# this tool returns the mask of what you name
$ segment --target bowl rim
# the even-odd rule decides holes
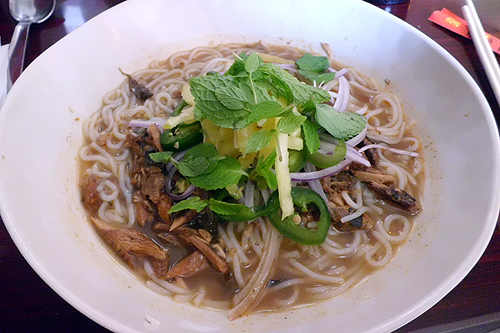
[[[497,173],[492,181],[499,190],[494,192],[494,197],[491,198],[488,213],[488,220],[495,221],[485,225],[489,228],[484,228],[481,234],[482,243],[478,243],[462,266],[457,268],[453,275],[448,278],[444,283],[436,288],[435,293],[426,298],[410,310],[407,317],[397,319],[388,325],[387,329],[394,329],[402,326],[420,315],[434,305],[456,286],[469,272],[477,262],[486,248],[493,234],[500,211],[500,177]],[[104,327],[115,330],[126,331],[130,329],[111,317],[97,311],[90,305],[84,302],[76,296],[65,286],[52,276],[51,272],[46,270],[29,249],[28,245],[24,243],[3,201],[0,201],[0,213],[7,230],[23,256],[42,279],[65,300],[81,312]],[[500,142],[498,130],[491,108],[479,87],[462,65],[447,51],[425,34],[408,24],[404,23],[426,41],[428,45],[435,49],[450,62],[468,83],[479,99],[488,124],[488,128],[495,153],[493,160],[495,170],[500,170]],[[98,15],[87,22],[84,26],[91,22],[97,22],[101,20],[112,11],[118,11],[128,6],[127,2],[123,2]],[[8,94],[0,110],[0,124],[4,119],[4,114],[19,86],[14,85],[12,92]],[[53,45],[45,53],[64,44],[66,39],[72,38],[71,33]],[[38,58],[46,56],[42,53],[28,68],[26,72],[29,73],[30,68],[38,63]],[[21,75],[20,80],[25,80],[28,75]],[[387,17],[396,20],[391,14],[387,13]],[[129,3],[135,3],[141,0],[133,0]],[[77,29],[81,30],[83,26]]]

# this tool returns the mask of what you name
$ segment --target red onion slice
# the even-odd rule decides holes
[[[340,112],[344,112],[346,111],[349,100],[350,91],[350,87],[349,83],[345,77],[341,76],[338,80],[339,80],[339,84],[338,95],[336,100],[333,106],[336,110]]]
[[[354,137],[346,141],[346,145],[353,147],[357,146],[366,136],[367,132],[367,128],[365,127],[361,132]],[[334,144],[338,144],[338,139],[335,138],[328,134],[323,132],[323,133],[318,134],[320,135],[320,139],[326,142],[332,143]]]
[[[315,178],[315,180],[308,181],[308,184],[311,189],[317,193],[324,199],[325,202],[329,207],[328,200],[319,180]],[[304,170],[307,172],[314,172],[316,171],[316,167],[309,162],[304,166]]]
[[[317,171],[312,172],[292,173],[290,175],[292,180],[297,181],[310,181],[327,177],[335,174],[342,170],[353,162],[347,159],[345,159],[338,164],[334,166]]]
[[[187,152],[190,149],[185,149],[187,150],[181,151],[177,153],[173,157],[174,160],[178,161],[182,160],[184,156]],[[165,169],[167,173],[171,171],[172,168],[175,168],[174,164],[172,162],[168,162],[165,166]]]
[[[159,127],[160,131],[163,131],[163,128],[167,120],[168,119],[158,118],[151,118],[153,119],[145,120],[135,119],[131,120],[128,124],[129,126],[134,127],[148,128],[151,124],[155,124]]]
[[[168,173],[166,178],[165,185],[165,190],[166,194],[174,200],[177,201],[183,200],[187,198],[193,193],[196,188],[196,186],[191,184],[182,194],[174,194],[172,191],[171,187],[173,179],[174,174],[177,172],[177,168],[174,166]]]
[[[342,77],[348,73],[348,69],[347,68],[344,68],[340,69],[340,70],[336,72],[335,78],[339,78]],[[335,72],[335,70],[333,68],[329,68],[329,69],[331,72]]]
[[[366,150],[376,148],[388,150],[397,154],[405,155],[407,156],[416,157],[420,156],[420,154],[416,152],[411,152],[394,148],[380,144],[371,144],[363,147],[359,149],[359,152],[362,152]]]
[[[367,127],[365,127],[365,129],[359,133],[359,134],[347,141],[346,140],[346,145],[353,147],[357,146],[360,142],[362,142],[365,137],[366,137],[367,131]]]

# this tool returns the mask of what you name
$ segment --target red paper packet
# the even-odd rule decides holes
[[[471,38],[469,31],[467,22],[462,18],[445,8],[440,11],[434,11],[429,18],[429,20],[451,31],[468,38]],[[495,53],[500,54],[500,39],[488,33],[486,33],[487,38],[491,48]]]

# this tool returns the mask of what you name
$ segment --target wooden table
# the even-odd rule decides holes
[[[76,310],[61,298],[45,284],[26,262],[12,241],[2,222],[0,228],[0,332],[101,332],[106,330]],[[500,231],[496,230],[487,249],[477,264],[463,281],[444,298],[428,311],[402,328],[397,332],[409,332],[417,330],[447,331],[465,327],[474,327],[469,332],[485,332],[473,326],[482,323],[488,329],[500,328]],[[411,0],[403,4],[380,7],[406,21],[433,39],[447,50],[461,63],[477,82],[487,98],[498,122],[500,118],[500,107],[495,99],[472,42],[465,38],[454,34],[432,23],[428,19],[432,12],[446,7],[461,16],[461,0]],[[120,2],[119,0],[58,0],[54,14],[45,23],[31,26],[26,58],[26,66],[46,49],[89,19]],[[0,33],[2,44],[9,43],[16,23],[9,14],[8,0],[0,0]],[[488,15],[496,15],[500,20],[500,13],[488,13]]]

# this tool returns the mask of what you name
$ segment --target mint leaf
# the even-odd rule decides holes
[[[194,111],[196,120],[210,119],[216,125],[226,128],[237,129],[241,129],[245,127],[249,124],[248,117],[250,113],[259,103],[273,100],[273,97],[269,94],[267,85],[254,82],[257,78],[260,82],[263,75],[259,67],[262,62],[259,56],[256,54],[245,59],[240,59],[235,62],[229,71],[235,75],[221,75],[217,73],[200,77],[194,77],[190,79],[191,91],[195,99],[196,105]],[[252,72],[247,74],[246,67]]]
[[[191,91],[195,99],[196,105],[194,111],[196,118],[199,120],[206,118],[210,119],[214,124],[225,128],[242,129],[248,125],[247,118],[250,112],[248,108],[234,109],[227,106],[235,107],[242,100],[232,101],[228,98],[232,95],[227,91],[223,93],[216,93],[220,88],[237,89],[241,87],[235,83],[233,78],[228,76],[223,76],[217,73],[212,75],[194,77],[190,79]],[[234,93],[233,96],[241,97],[238,93]]]
[[[319,74],[326,72],[330,66],[330,63],[327,57],[323,56],[314,56],[309,53],[307,53],[299,59],[296,62],[297,67],[302,70],[314,73]]]
[[[334,79],[336,74],[332,72],[327,73],[330,66],[329,58],[322,56],[314,56],[308,53],[297,60],[296,65],[298,69],[299,74],[303,75],[307,79],[318,84],[322,82],[326,83]]]
[[[290,113],[284,116],[278,121],[277,128],[278,132],[288,134],[290,134],[297,130],[307,118],[306,116],[298,115],[296,115],[291,112]]]
[[[242,76],[246,76],[248,75],[245,69],[245,60],[249,57],[244,53],[243,53],[239,55],[241,56],[235,56],[235,61],[233,64],[224,75],[228,76],[238,77]]]
[[[211,198],[210,200],[209,198],[210,210],[211,210],[215,213],[221,215],[238,215],[245,211],[248,215],[248,213],[253,214],[253,211],[248,207],[242,204],[229,203]]]
[[[297,105],[308,102],[312,97],[319,103],[330,100],[330,94],[325,90],[311,86],[301,82],[291,74],[275,65],[266,63],[262,66],[262,70],[267,74],[269,80],[275,86],[275,90],[277,90],[279,96],[282,96],[288,99],[289,97],[286,90],[288,89],[291,94],[291,101]]]
[[[227,86],[219,88],[215,91],[215,95],[218,100],[226,107],[231,110],[240,110],[245,108],[249,102],[248,97],[253,98],[253,96],[248,96],[245,92],[245,90],[239,89],[239,86],[235,83],[230,83],[232,84]],[[250,98],[250,103],[252,100]]]
[[[219,155],[214,145],[209,143],[205,143],[196,146],[192,148],[185,154],[184,158],[180,161],[172,161],[182,175],[186,177],[195,177],[201,175],[205,173],[210,173],[216,166],[216,162],[225,157]]]
[[[233,184],[237,184],[243,175],[248,175],[241,169],[241,165],[238,160],[232,157],[223,157],[223,159],[218,160],[212,171],[208,173],[206,172],[198,176],[189,178],[190,183],[198,187],[208,190],[213,190],[221,188],[224,188]]]
[[[276,117],[281,115],[289,109],[284,107],[277,101],[265,101],[258,104],[249,116],[248,119],[249,123],[257,122],[263,119]]]
[[[245,69],[247,73],[251,74],[256,71],[259,67],[263,65],[264,63],[260,56],[256,53],[252,52],[248,57],[245,62]]]
[[[252,91],[255,95],[255,100],[253,101],[254,105],[257,105],[264,102],[271,101],[275,101],[274,97],[270,96],[266,86],[261,84],[258,81],[254,86]],[[244,88],[246,86],[250,88],[246,82],[242,82],[241,84]]]
[[[366,120],[362,115],[350,112],[340,113],[331,106],[326,104],[319,104],[316,108],[316,119],[318,123],[334,137],[338,139],[342,139],[346,140],[351,138],[360,133],[366,126]]]
[[[269,215],[274,212],[278,210],[279,206],[268,206],[270,207],[261,206],[255,207],[255,212],[250,208],[246,206],[241,204],[229,203],[211,198],[209,201],[209,207],[214,213],[218,215],[222,218],[229,221],[238,222],[243,222],[255,220],[256,218]]]
[[[180,173],[188,179],[191,184],[207,190],[211,190],[226,187],[233,184],[237,184],[242,176],[247,174],[241,168],[239,161],[234,158],[220,155],[213,144],[209,143],[203,143],[191,148],[185,155],[183,160],[179,162],[174,162]]]
[[[269,146],[274,135],[271,131],[267,130],[263,129],[265,130],[258,131],[253,133],[252,134],[249,138],[246,145],[245,150],[246,153],[251,153],[259,151],[268,146]]]
[[[171,155],[172,157],[173,152],[169,151],[165,151],[161,152],[158,152],[150,153],[149,156],[154,162],[161,163],[168,163],[170,160]]]
[[[276,150],[272,150],[274,151],[266,158],[262,156],[259,157],[256,168],[252,172],[250,176],[252,179],[256,180],[261,188],[265,188],[265,185],[272,190],[277,190],[277,179],[275,173],[271,170],[276,160],[277,154]],[[261,181],[263,179],[264,183]]]
[[[334,79],[337,73],[333,72],[318,74],[302,70],[298,70],[299,74],[303,75],[305,78],[312,82],[316,82],[319,86],[320,83],[326,83]]]
[[[306,146],[309,153],[315,153],[319,149],[320,143],[319,135],[316,126],[307,119],[303,122],[302,127],[302,131],[304,142]]]
[[[188,209],[193,209],[199,212],[205,208],[208,204],[207,202],[202,200],[198,197],[195,196],[190,198],[183,200],[172,206],[168,212],[169,214],[180,211]]]
[[[196,156],[191,157],[191,158],[184,160],[180,162],[174,162],[175,165],[180,173],[186,177],[195,177],[200,175],[204,173],[213,164],[211,160],[204,157]]]
[[[256,174],[264,179],[268,187],[272,190],[276,190],[278,185],[276,174],[273,171],[269,170],[258,170],[257,169]]]
[[[267,156],[269,157],[265,158],[262,156],[260,156],[257,162],[257,169],[259,168],[267,170],[272,168],[273,167],[276,160],[277,154],[276,149],[275,149]]]

